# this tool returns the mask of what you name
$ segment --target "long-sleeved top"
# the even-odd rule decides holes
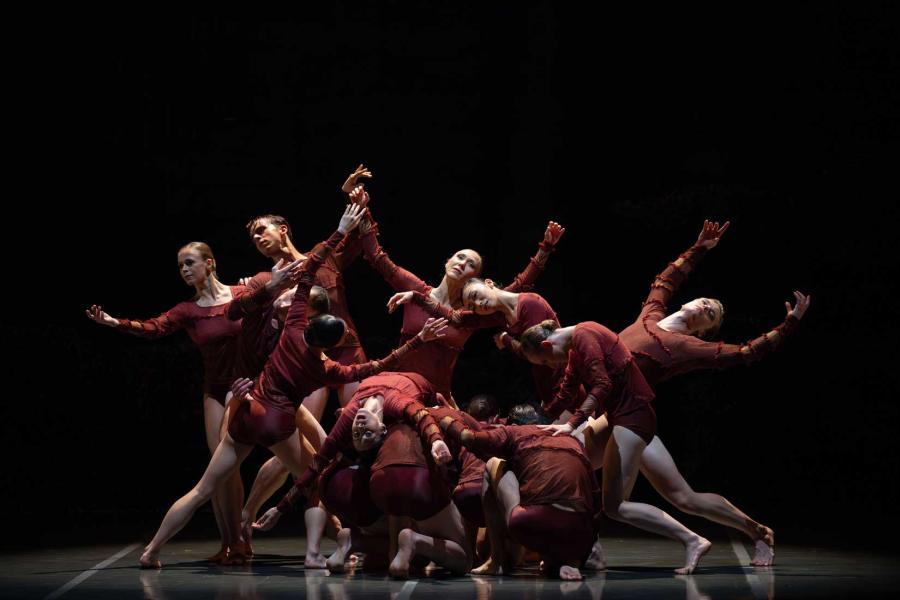
[[[430,304],[437,304],[430,296],[432,288],[414,274],[396,265],[380,246],[377,237],[377,226],[373,224],[369,232],[361,236],[364,258],[396,292],[415,291],[414,301],[404,305],[401,341],[415,335],[432,315]],[[451,389],[452,377],[456,362],[465,343],[475,329],[450,323],[443,337],[405,356],[400,365],[399,370],[419,373],[431,382],[437,391],[447,396],[452,396]],[[544,267],[535,257],[531,259],[525,270],[516,277],[512,284],[503,289],[514,292],[528,291]],[[503,316],[498,314],[494,318],[494,326],[504,327]],[[546,252],[549,247],[545,245],[541,248]]]
[[[704,246],[694,245],[656,277],[640,314],[634,322],[620,333],[620,339],[630,350],[636,363],[651,386],[677,375],[700,369],[720,369],[739,364],[750,364],[775,350],[796,328],[799,322],[794,316],[788,316],[784,322],[770,331],[742,345],[704,341],[692,335],[667,331],[658,326],[659,321],[666,317],[667,306],[672,297],[706,251]]]
[[[386,358],[361,364],[342,365],[312,350],[304,340],[304,331],[308,323],[307,304],[310,289],[314,284],[314,274],[327,256],[337,245],[344,235],[336,231],[303,265],[299,282],[285,321],[284,328],[276,347],[267,360],[265,366],[254,387],[252,394],[259,402],[278,410],[294,413],[301,399],[319,388],[362,380],[385,370],[395,370],[405,354],[413,351],[424,343],[417,335],[412,335],[403,346],[395,350]]]
[[[454,420],[444,432],[447,439],[457,439],[480,460],[486,461],[495,456],[506,460],[508,466],[515,474],[519,482],[521,505],[560,503],[569,506],[577,511],[593,514],[599,507],[594,505],[594,498],[598,488],[589,460],[581,443],[571,436],[565,435],[555,436],[535,425],[511,426],[497,426],[474,431],[462,422]]]
[[[434,393],[430,384],[418,374],[411,373],[386,372],[364,379],[350,402],[341,410],[341,414],[308,468],[295,484],[294,488],[279,502],[278,509],[284,513],[293,505],[298,496],[307,496],[326,467],[341,454],[355,455],[352,440],[352,426],[357,413],[366,399],[375,396],[382,396],[382,422],[387,425],[403,421],[417,430],[422,443],[429,449],[434,442],[443,439],[438,425],[426,406],[434,400]]]
[[[606,413],[613,424],[617,416],[627,414],[652,401],[654,394],[635,363],[630,352],[617,335],[604,326],[594,322],[582,322],[575,326],[569,351],[565,374],[552,405],[575,411],[568,422],[575,429],[591,416]],[[583,386],[587,394],[581,405],[577,406],[579,384]]]
[[[242,322],[230,320],[226,315],[230,303],[206,307],[200,306],[194,301],[186,301],[180,303],[157,317],[145,320],[119,319],[119,324],[115,329],[148,339],[161,338],[183,329],[200,350],[204,369],[204,392],[211,394],[224,401],[224,392],[228,390],[233,380],[232,373]],[[247,291],[243,286],[230,286],[232,296],[240,296]]]

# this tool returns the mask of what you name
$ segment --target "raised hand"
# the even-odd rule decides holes
[[[352,189],[349,193],[349,195],[351,202],[358,204],[363,207],[365,207],[368,205],[370,198],[364,187],[360,185]]]
[[[232,383],[231,390],[234,397],[243,402],[252,400],[250,393],[254,385],[252,380],[247,378],[238,378]]]
[[[365,212],[365,207],[354,202],[351,202],[346,208],[342,216],[338,226],[338,231],[343,234],[347,234],[358,226]]]
[[[238,283],[239,286],[245,286],[243,287],[249,286],[252,277],[241,277],[243,278],[239,278]]]
[[[432,457],[438,465],[443,465],[448,463],[452,460],[452,456],[446,444],[443,440],[437,440],[432,443],[431,450]]]
[[[267,531],[273,528],[279,520],[281,516],[281,512],[275,507],[268,509],[257,521],[252,524],[252,528],[257,531]]]
[[[720,227],[719,223],[706,220],[705,219],[703,227],[696,243],[708,249],[714,248],[718,243],[721,237],[730,225],[730,221],[726,222]]]
[[[798,291],[794,291],[794,295],[796,300],[796,305],[792,308],[789,301],[784,302],[787,310],[788,316],[792,316],[798,319],[801,319],[810,305],[810,295],[804,295]]]
[[[443,337],[448,326],[448,322],[446,318],[429,318],[425,323],[422,329],[418,334],[419,337],[422,341],[427,342]]]
[[[341,187],[342,192],[349,194],[357,184],[358,179],[362,177],[370,178],[374,175],[362,164],[360,164],[353,173],[351,173]]]
[[[544,235],[544,240],[547,244],[556,245],[565,232],[565,228],[556,222],[550,221]]]
[[[119,321],[101,310],[103,309],[98,305],[93,305],[85,311],[87,317],[96,323],[108,326],[118,326]]]
[[[411,291],[407,291],[405,292],[400,292],[393,295],[389,300],[387,304],[388,312],[393,313],[397,307],[406,304],[411,301],[415,293]]]

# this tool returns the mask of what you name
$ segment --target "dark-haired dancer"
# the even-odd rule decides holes
[[[481,272],[482,258],[476,251],[468,249],[458,251],[446,261],[444,268],[445,274],[440,284],[433,288],[412,273],[396,265],[380,246],[377,237],[378,229],[369,211],[367,220],[360,226],[361,240],[365,259],[385,280],[397,292],[415,292],[405,301],[399,301],[396,294],[389,303],[389,310],[393,311],[399,304],[405,304],[400,339],[408,339],[426,319],[432,318],[427,305],[434,303],[453,309],[462,307],[462,289],[467,280]],[[474,330],[469,328],[451,326],[439,343],[429,345],[405,357],[401,366],[402,370],[422,374],[454,407],[458,406],[452,398],[451,386],[453,371],[460,352]],[[513,291],[524,291],[530,288],[544,267],[550,252],[561,234],[550,224],[538,251],[524,271],[518,275],[506,289]],[[358,199],[364,204],[368,204],[368,194],[362,189],[351,194],[351,198]]]
[[[295,298],[288,313],[283,334],[255,384],[233,416],[227,434],[219,444],[200,482],[169,509],[158,531],[139,559],[143,567],[160,568],[159,553],[164,543],[185,526],[196,509],[210,499],[215,490],[234,472],[256,443],[266,446],[297,476],[301,475],[301,446],[295,432],[294,417],[299,399],[319,387],[359,380],[395,365],[405,353],[440,335],[434,321],[429,322],[420,333],[384,360],[348,367],[334,362],[324,356],[323,351],[337,344],[344,336],[345,326],[341,320],[331,315],[320,315],[311,319],[307,318],[307,301],[315,271],[349,231],[356,227],[364,211],[362,207],[351,203],[346,209],[337,230],[320,249],[320,253],[311,255],[303,266]]]
[[[88,318],[97,323],[147,339],[161,338],[183,329],[200,350],[203,364],[203,404],[205,436],[211,454],[220,442],[226,396],[231,384],[241,323],[226,318],[226,311],[233,298],[246,290],[240,286],[227,286],[218,280],[215,258],[209,246],[202,242],[191,242],[178,251],[178,268],[183,281],[196,290],[193,300],[182,302],[155,318],[140,320],[114,318],[95,305],[86,311]],[[237,544],[240,533],[240,508],[243,502],[243,488],[239,477],[236,473],[213,498],[214,513],[222,540],[221,550],[209,559],[214,562],[226,561],[230,547]]]
[[[656,418],[650,403],[655,396],[635,364],[630,352],[612,331],[595,322],[584,322],[574,326],[560,327],[553,321],[546,321],[525,331],[521,337],[522,349],[529,361],[550,366],[566,365],[566,371],[555,401],[561,406],[575,412],[566,424],[542,426],[546,430],[553,430],[553,435],[573,432],[591,416],[605,413],[613,430],[605,450],[603,464],[603,510],[609,517],[679,541],[685,546],[685,565],[675,571],[680,574],[690,574],[711,545],[709,541],[693,532],[661,510],[650,505],[629,500],[641,463],[641,452],[655,438]],[[576,406],[578,385],[583,385],[588,394],[582,402]]]
[[[440,423],[448,440],[457,440],[482,460],[488,461],[494,457],[506,460],[509,469],[499,480],[493,492],[486,492],[484,504],[491,544],[491,559],[477,570],[481,573],[503,573],[503,564],[517,562],[505,560],[506,533],[516,542],[538,552],[549,563],[550,569],[564,579],[582,579],[578,567],[589,554],[594,537],[593,516],[599,509],[594,500],[597,490],[596,481],[582,444],[571,436],[554,436],[534,425],[510,425],[475,431],[461,421],[447,415]],[[489,477],[492,487],[496,483]]]

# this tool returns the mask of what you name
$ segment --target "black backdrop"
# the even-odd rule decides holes
[[[114,24],[83,16],[45,32],[27,81],[35,84],[32,188],[12,214],[14,248],[4,329],[12,357],[3,412],[7,459],[2,475],[4,503],[15,518],[8,542],[21,547],[25,528],[39,541],[83,543],[85,525],[131,538],[199,477],[207,458],[202,432],[199,357],[185,334],[150,343],[90,324],[82,310],[98,302],[115,316],[151,317],[189,296],[175,269],[175,250],[193,238],[211,243],[225,283],[268,267],[244,235],[243,224],[256,213],[279,212],[291,219],[298,247],[306,249],[332,232],[343,206],[337,189],[351,168],[363,161],[376,173],[370,187],[384,245],[396,261],[436,285],[446,256],[463,246],[483,252],[486,275],[508,282],[532,253],[549,218],[568,228],[538,287],[566,323],[593,319],[619,330],[635,317],[654,274],[693,242],[704,218],[732,221],[732,227],[678,297],[717,296],[726,304],[725,339],[742,342],[780,322],[794,288],[812,294],[812,306],[798,336],[775,356],[752,368],[688,376],[658,389],[659,433],[696,489],[722,492],[752,515],[797,538],[878,543],[896,529],[898,462],[894,241],[900,62],[890,14],[876,5],[840,7],[825,3],[714,13],[618,14],[573,4],[481,5],[383,3],[367,6],[337,2],[289,21],[124,17]],[[456,367],[455,394],[462,402],[477,391],[492,391],[506,406],[530,395],[527,368],[494,350],[488,334],[473,337]],[[360,261],[346,273],[350,305],[369,356],[378,357],[395,345],[400,319],[383,311],[391,290]],[[247,482],[265,454],[260,451],[244,469]],[[645,486],[637,494],[661,504]]]

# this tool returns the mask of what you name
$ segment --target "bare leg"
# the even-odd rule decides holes
[[[221,546],[219,551],[208,559],[213,562],[221,562],[226,559],[228,547],[236,540],[236,530],[232,530],[233,519],[229,518],[224,502],[225,490],[217,490],[212,499],[213,511],[221,538]],[[215,451],[221,439],[220,435],[223,424],[225,409],[215,398],[205,394],[203,399],[204,415],[204,427],[207,444],[211,456]]]
[[[503,475],[505,463],[502,459],[492,458],[486,464],[482,486],[482,505],[485,516],[487,533],[490,545],[490,556],[484,563],[473,569],[472,573],[477,575],[486,574],[495,575],[504,574],[504,566],[508,563],[506,555],[506,546],[507,534],[505,512],[498,502],[496,495],[496,490]]]
[[[326,559],[321,553],[321,542],[328,519],[328,514],[321,505],[308,508],[304,514],[307,534],[307,545],[304,566],[307,568],[318,568],[322,569],[326,568]]]
[[[412,555],[422,555],[439,565],[458,575],[465,574],[472,566],[471,540],[467,538],[464,520],[455,504],[451,501],[438,514],[421,521],[414,521],[414,528],[405,530],[411,532],[404,535],[402,531],[397,544],[402,548],[398,552],[399,557],[405,540],[413,546]]]
[[[753,520],[723,497],[717,494],[695,492],[682,476],[668,451],[657,436],[643,451],[641,457],[641,471],[659,493],[676,507],[684,512],[700,516],[710,520],[739,530],[747,535],[756,543],[757,551],[752,564],[760,566],[770,566],[774,559],[774,534],[771,529]]]
[[[602,468],[603,464],[605,449],[612,432],[610,428],[605,413],[598,418],[591,418],[587,426],[583,431],[585,448],[594,470]]]
[[[327,435],[317,419],[306,407],[301,404],[296,413],[295,418],[295,422],[303,437],[307,439],[317,453],[318,452]]]
[[[215,451],[205,472],[196,486],[187,494],[175,502],[165,516],[156,534],[140,558],[141,567],[157,568],[161,567],[158,557],[162,546],[188,523],[191,517],[198,508],[211,499],[215,492],[248,455],[252,447],[234,442],[227,434]]]
[[[640,468],[640,456],[646,445],[638,435],[621,426],[614,426],[612,436],[607,445],[603,469],[603,497],[604,511],[609,517],[648,531],[681,541],[686,548],[686,562],[684,567],[675,571],[680,574],[691,574],[702,556],[706,553],[711,545],[709,541],[693,532],[661,510],[648,504],[628,501]]]
[[[338,397],[341,408],[342,407],[346,406],[360,386],[360,382],[350,382],[352,383],[345,384],[338,389]]]
[[[316,421],[321,421],[321,419],[327,404],[329,392],[328,388],[320,388],[303,399],[301,406],[306,408]]]

